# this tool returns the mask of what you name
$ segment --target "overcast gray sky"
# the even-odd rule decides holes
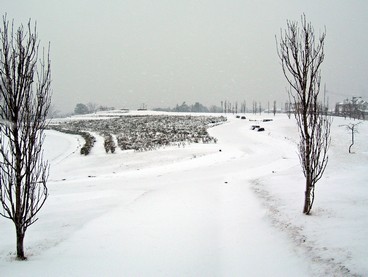
[[[56,107],[64,112],[73,111],[76,104],[90,102],[120,108],[137,108],[144,103],[150,108],[173,106],[184,101],[190,104],[198,101],[206,105],[220,105],[220,100],[239,101],[246,100],[249,108],[252,101],[262,102],[264,106],[270,101],[284,102],[287,98],[286,85],[276,51],[275,35],[279,36],[281,28],[286,28],[286,20],[299,20],[303,12],[317,31],[327,29],[325,49],[326,58],[322,66],[322,83],[326,85],[331,105],[350,96],[361,96],[368,100],[368,0],[253,0],[99,0],[31,0],[25,1],[1,0],[1,14],[7,13],[8,19],[15,19],[16,24],[26,23],[29,18],[36,20],[42,46],[51,43],[53,102]]]

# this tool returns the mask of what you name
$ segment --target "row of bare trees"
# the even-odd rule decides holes
[[[261,114],[263,112],[272,113],[275,115],[277,112],[277,108],[276,101],[274,101],[271,105],[269,101],[267,104],[267,109],[263,109],[261,102],[253,101],[252,102],[252,108],[250,109],[247,108],[247,103],[248,102],[244,101],[239,104],[238,101],[233,102],[225,100],[226,101],[221,101],[221,111],[226,114],[228,114],[233,113],[231,114],[243,113],[252,112],[253,114],[257,114],[257,113]]]

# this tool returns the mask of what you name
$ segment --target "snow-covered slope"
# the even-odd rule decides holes
[[[270,116],[271,122],[256,122],[238,119],[231,115],[228,122],[210,130],[210,134],[220,139],[217,144],[193,144],[182,147],[172,146],[149,152],[118,151],[114,154],[106,154],[100,137],[89,156],[81,156],[78,151],[83,141],[79,137],[48,131],[45,144],[46,154],[51,164],[49,183],[50,196],[39,216],[40,220],[27,231],[25,244],[28,262],[14,261],[15,237],[12,223],[0,217],[0,276],[255,276],[284,276],[363,275],[367,273],[368,241],[365,234],[368,226],[368,192],[366,186],[368,175],[366,168],[368,158],[367,123],[359,124],[360,133],[356,135],[355,154],[348,154],[350,135],[344,128],[337,126],[351,122],[340,118],[334,120],[329,164],[324,177],[318,184],[313,216],[304,216],[302,212],[304,181],[296,151],[298,138],[295,122],[284,115]],[[251,124],[261,124],[265,132],[250,130]],[[254,121],[268,116],[256,117],[248,115]]]

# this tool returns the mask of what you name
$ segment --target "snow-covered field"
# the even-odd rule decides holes
[[[0,276],[352,276],[368,275],[368,169],[368,123],[360,124],[352,154],[347,154],[351,134],[341,125],[355,121],[341,118],[334,118],[329,163],[324,176],[317,185],[313,216],[302,215],[304,187],[304,180],[296,151],[298,136],[294,119],[288,119],[286,115],[265,115],[260,116],[246,115],[251,119],[273,118],[272,122],[259,122],[237,119],[232,115],[228,116],[228,123],[209,129],[210,135],[218,138],[218,144],[192,144],[181,148],[172,146],[153,151],[139,152],[117,150],[116,154],[106,154],[100,136],[88,157],[78,154],[83,140],[77,136],[48,131],[45,146],[46,155],[51,164],[49,183],[50,196],[39,216],[39,221],[28,229],[25,242],[27,261],[21,262],[14,259],[15,233],[11,221],[0,217]],[[267,131],[259,132],[249,129],[252,124],[260,124]]]

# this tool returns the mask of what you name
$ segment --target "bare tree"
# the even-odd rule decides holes
[[[259,103],[259,112],[260,116],[262,112],[262,106],[260,101]]]
[[[309,215],[313,206],[315,193],[315,186],[322,176],[328,163],[328,157],[327,153],[330,143],[330,134],[331,118],[324,114],[322,106],[319,101],[321,74],[320,67],[324,59],[324,50],[325,32],[323,32],[317,40],[315,37],[315,33],[311,23],[307,23],[305,15],[301,17],[301,26],[299,27],[298,22],[287,21],[287,29],[281,32],[281,38],[278,49],[278,54],[281,61],[283,73],[291,87],[289,94],[294,101],[295,111],[295,116],[299,130],[300,140],[298,147],[300,161],[306,181],[305,199],[304,204],[303,213]]]
[[[257,112],[257,102],[255,101],[253,101],[253,107],[252,108],[253,114],[256,114]]]
[[[352,146],[354,145],[355,141],[354,142],[355,133],[358,133],[358,131],[356,127],[358,125],[362,123],[363,122],[358,122],[360,123],[351,123],[347,125],[339,125],[339,127],[347,127],[345,128],[349,131],[351,131],[351,143],[349,147],[349,153],[353,153],[351,151]]]
[[[47,113],[49,119],[55,118],[60,116],[61,112],[62,111],[58,110],[56,106],[51,104],[48,111],[48,115]]]
[[[86,106],[87,106],[89,114],[90,113],[95,113],[97,110],[98,105],[96,103],[92,102],[88,102]]]
[[[26,259],[23,244],[26,231],[28,227],[37,221],[37,214],[43,206],[48,195],[47,184],[49,168],[48,162],[43,160],[43,154],[42,147],[44,139],[44,129],[47,123],[46,119],[51,100],[51,94],[50,89],[51,77],[49,53],[38,56],[39,48],[39,43],[36,26],[32,27],[29,20],[27,27],[21,26],[15,31],[13,22],[9,27],[9,22],[4,15],[0,33],[0,41],[1,45],[0,52],[0,115],[2,124],[0,126],[0,202],[2,207],[0,215],[11,220],[15,226],[16,232],[17,258],[22,260]]]

